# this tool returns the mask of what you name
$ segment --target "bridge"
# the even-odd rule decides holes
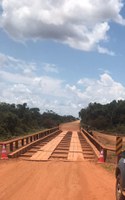
[[[59,127],[57,127],[52,130],[46,130],[38,133],[13,140],[6,142],[7,149],[10,159],[8,160],[0,160],[0,200],[7,200],[5,199],[14,200],[42,200],[79,200],[88,199],[99,200],[108,200],[115,199],[115,193],[114,189],[115,181],[115,177],[106,171],[101,167],[97,164],[98,156],[98,148],[102,147],[100,143],[96,144],[96,139],[94,143],[90,138],[90,134],[88,137],[85,130],[80,131],[80,126],[79,121],[71,123],[63,124]]]

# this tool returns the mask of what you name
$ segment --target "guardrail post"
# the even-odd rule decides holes
[[[22,139],[21,142],[22,146],[24,146],[24,139]]]
[[[16,141],[15,144],[15,148],[18,149],[18,141]]]
[[[30,136],[30,142],[32,142],[32,136]]]
[[[117,164],[119,162],[121,151],[122,153],[122,145],[123,141],[122,137],[117,136],[116,139],[116,150],[117,160]]]
[[[35,134],[33,137],[33,138],[35,142]]]
[[[104,161],[106,161],[107,155],[107,149],[103,149],[104,155]]]
[[[13,151],[13,142],[11,142],[10,145],[10,151]]]
[[[26,140],[26,144],[28,144],[28,141],[29,137],[27,137]]]

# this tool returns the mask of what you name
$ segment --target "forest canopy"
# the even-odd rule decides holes
[[[125,134],[125,100],[119,100],[117,101],[115,100],[110,103],[103,105],[99,103],[91,103],[86,107],[88,108],[84,108],[79,112],[79,116],[81,119],[81,123],[85,125],[86,125],[92,129],[107,130],[113,132],[122,133],[120,134]]]
[[[60,123],[69,122],[76,120],[76,118],[72,116],[68,115],[69,116],[61,116],[52,111],[53,110],[47,111],[41,114],[39,108],[29,108],[27,105],[27,103],[14,105],[16,104],[10,104],[1,102],[0,105],[0,139],[9,139],[13,137],[22,135],[47,128],[51,128],[59,125]]]

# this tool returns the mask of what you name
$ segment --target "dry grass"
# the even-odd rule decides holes
[[[115,177],[115,174],[116,164],[106,163],[103,164],[101,164],[102,167],[109,172],[113,174],[114,174]]]

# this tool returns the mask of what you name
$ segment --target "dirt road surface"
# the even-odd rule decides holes
[[[80,129],[80,121],[78,120],[79,121],[74,121],[76,122],[62,124],[60,125],[60,129],[63,131],[79,131]]]
[[[44,162],[26,161],[18,159],[17,160],[13,159],[15,160],[0,161],[0,200],[115,200],[115,179],[114,175],[108,172],[98,164],[92,163],[86,161],[78,162],[73,162],[51,161]]]

